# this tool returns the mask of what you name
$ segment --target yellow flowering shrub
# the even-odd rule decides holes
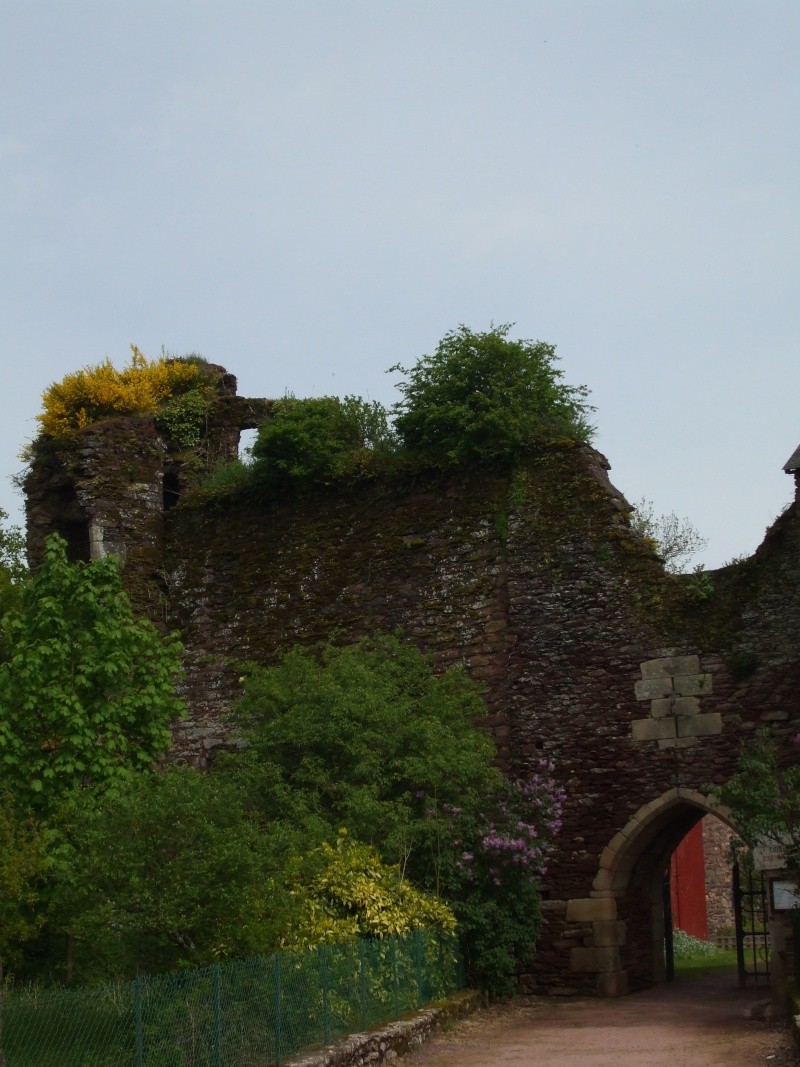
[[[452,932],[457,924],[452,910],[440,899],[417,889],[402,877],[398,868],[384,864],[375,848],[351,839],[342,832],[335,846],[324,844],[296,862],[290,892],[295,908],[282,942],[282,948],[307,949],[323,943],[347,940],[353,937],[402,935],[416,929],[435,929]]]
[[[108,359],[97,365],[86,367],[51,385],[43,395],[43,412],[37,417],[43,434],[53,437],[64,437],[102,418],[117,415],[154,414],[173,398],[191,391],[208,390],[208,376],[202,363],[165,356],[150,361],[135,345],[131,345],[132,356],[130,364],[121,371],[116,369]]]

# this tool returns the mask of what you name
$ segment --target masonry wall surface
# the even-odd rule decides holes
[[[763,724],[784,740],[800,728],[800,523],[794,506],[781,517],[754,558],[704,580],[666,576],[650,545],[629,530],[627,504],[608,481],[605,459],[586,446],[553,447],[518,464],[444,472],[420,471],[273,500],[241,499],[193,506],[189,497],[165,512],[154,503],[160,475],[158,436],[142,425],[131,438],[128,473],[106,500],[96,450],[57,475],[38,471],[29,502],[32,538],[41,540],[54,518],[47,499],[71,499],[87,518],[123,531],[126,581],[137,604],[162,625],[179,628],[185,642],[190,720],[175,727],[176,757],[200,765],[227,736],[223,716],[239,691],[240,661],[272,662],[294,642],[349,641],[378,630],[395,631],[432,653],[440,667],[459,662],[485,687],[486,713],[481,725],[493,735],[504,770],[522,777],[542,758],[553,758],[568,795],[561,844],[547,877],[544,930],[529,983],[542,990],[620,992],[658,978],[655,886],[679,838],[705,813],[703,797],[732,773],[741,741]]]

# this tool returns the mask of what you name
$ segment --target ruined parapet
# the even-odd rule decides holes
[[[215,365],[209,369],[218,373],[218,384],[197,442],[188,447],[174,438],[163,420],[151,415],[110,417],[91,424],[73,436],[61,438],[41,437],[31,447],[31,465],[24,481],[29,562],[35,568],[42,559],[47,536],[58,532],[66,541],[70,560],[99,559],[111,554],[117,557],[126,569],[126,586],[139,610],[144,611],[157,622],[162,615],[161,600],[164,513],[177,503],[184,490],[205,473],[237,457],[241,430],[258,426],[268,414],[272,401],[237,397],[235,377]]]
[[[800,502],[800,446],[798,446],[783,468],[786,473],[794,475],[795,489],[795,500]]]

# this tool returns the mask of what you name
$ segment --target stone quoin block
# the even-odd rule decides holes
[[[651,700],[670,696],[673,690],[672,679],[668,677],[659,677],[657,678],[640,680],[635,682],[634,687],[635,696],[637,700]]]
[[[676,726],[674,718],[665,718],[659,719],[647,718],[649,719],[633,720],[632,725],[632,738],[636,741],[646,741],[672,738],[676,737]]]
[[[666,698],[655,699],[651,701],[651,716],[655,718],[662,718],[673,714],[673,697],[664,697]]]
[[[598,975],[596,988],[598,996],[603,997],[617,997],[626,995],[629,989],[627,973],[622,971],[602,973]]]
[[[684,749],[693,747],[699,743],[697,737],[693,736],[689,737],[663,738],[658,740],[657,744],[659,749],[675,748]]]
[[[722,719],[720,713],[714,712],[687,716],[679,716],[677,720],[678,738],[692,738],[722,734]]]
[[[694,696],[705,696],[711,694],[712,690],[712,676],[709,674],[699,674],[695,675],[676,676],[673,680],[674,690],[677,695],[689,697]]]
[[[612,897],[602,897],[598,898],[577,898],[567,901],[566,921],[575,923],[613,921],[617,920],[617,907],[616,900]]]
[[[618,972],[620,968],[620,958],[618,949],[609,947],[603,948],[592,947],[594,948],[577,947],[570,950],[570,969],[574,972]]]
[[[695,697],[678,697],[674,700],[673,707],[673,713],[677,716],[693,716],[698,714],[700,710],[699,698]]]
[[[661,677],[673,677],[677,675],[689,675],[699,673],[699,656],[686,656],[659,658],[641,663],[640,668],[643,679],[655,679]]]
[[[626,944],[626,925],[625,921],[600,921],[592,923],[594,944],[596,948],[613,947],[618,947]]]

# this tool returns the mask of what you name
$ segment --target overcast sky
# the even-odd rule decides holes
[[[0,350],[3,358],[0,505],[19,518],[20,499],[7,478],[19,470],[18,450],[33,434],[42,390],[66,373],[109,357],[122,367],[134,342],[148,354],[199,352],[238,375],[241,394],[254,396],[358,394],[390,404],[396,397],[389,365],[413,362],[460,322],[476,329],[514,321],[514,335],[556,344],[567,379],[591,387],[599,448],[612,462],[611,478],[630,500],[651,499],[657,510],[687,516],[710,541],[702,562],[711,567],[753,550],[794,489],[781,467],[800,441],[799,101],[800,7],[796,0],[426,0],[256,0],[0,1]]]

